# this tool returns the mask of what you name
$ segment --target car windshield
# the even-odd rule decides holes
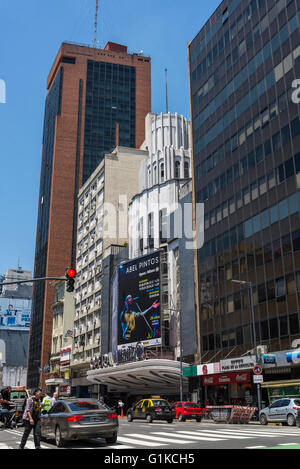
[[[199,407],[196,403],[188,402],[184,404],[184,407],[193,408],[199,408]]]
[[[11,401],[13,399],[25,399],[27,397],[26,393],[27,392],[23,390],[21,391],[11,391],[10,393],[10,397]]]
[[[170,406],[169,405],[169,403],[165,400],[154,400],[153,402],[153,406],[156,407]]]
[[[294,402],[295,405],[300,406],[300,400],[299,399],[295,399]]]
[[[68,402],[68,405],[72,412],[83,411],[90,410],[94,410],[105,409],[105,406],[95,401],[77,401],[73,402]]]

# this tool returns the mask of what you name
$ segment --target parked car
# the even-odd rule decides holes
[[[116,444],[119,426],[118,418],[117,414],[100,402],[94,399],[71,399],[67,400],[58,400],[47,414],[41,414],[41,437],[44,439],[55,439],[56,445],[60,447],[64,446],[64,442],[70,440],[76,440],[94,438],[104,438],[108,444]]]
[[[273,422],[281,422],[287,425],[292,426],[296,424],[296,418],[298,410],[300,410],[300,399],[294,398],[283,398],[275,401],[269,406],[262,409],[259,414],[259,420],[262,425],[266,425]]]
[[[175,411],[175,418],[177,418],[180,422],[184,422],[187,419],[196,419],[197,422],[201,422],[202,418],[202,411],[201,406],[200,408],[198,404],[192,402],[184,401],[179,401],[181,402],[177,402],[172,405],[172,410]]]
[[[154,420],[165,420],[169,423],[173,423],[173,418],[174,416],[170,405],[168,401],[164,399],[158,398],[147,398],[139,401],[127,410],[127,421],[131,422],[135,419],[143,419],[150,423]]]

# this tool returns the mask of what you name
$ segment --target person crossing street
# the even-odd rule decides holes
[[[27,399],[25,410],[23,416],[25,427],[22,439],[20,444],[19,449],[24,449],[29,436],[32,430],[33,430],[35,449],[41,449],[40,445],[41,433],[41,425],[40,416],[43,405],[40,400],[43,391],[39,388],[36,389],[31,397]]]

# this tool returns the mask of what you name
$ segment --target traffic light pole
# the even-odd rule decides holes
[[[0,283],[0,286],[18,284],[29,283],[41,281],[52,280],[61,280],[68,281],[68,279],[64,277],[44,277],[40,278],[33,279],[27,280],[21,280],[17,281],[7,282]]]

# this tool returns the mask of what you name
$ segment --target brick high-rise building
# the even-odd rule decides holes
[[[151,59],[138,54],[127,54],[127,47],[108,42],[103,50],[72,44],[62,43],[47,80],[48,93],[45,106],[43,143],[34,274],[35,278],[64,275],[66,266],[75,265],[76,243],[77,195],[80,188],[93,172],[105,154],[117,145],[139,148],[145,138],[145,117],[151,110]],[[40,379],[39,371],[48,363],[51,349],[53,289],[46,281],[34,284],[28,365],[28,387],[38,386]]]

